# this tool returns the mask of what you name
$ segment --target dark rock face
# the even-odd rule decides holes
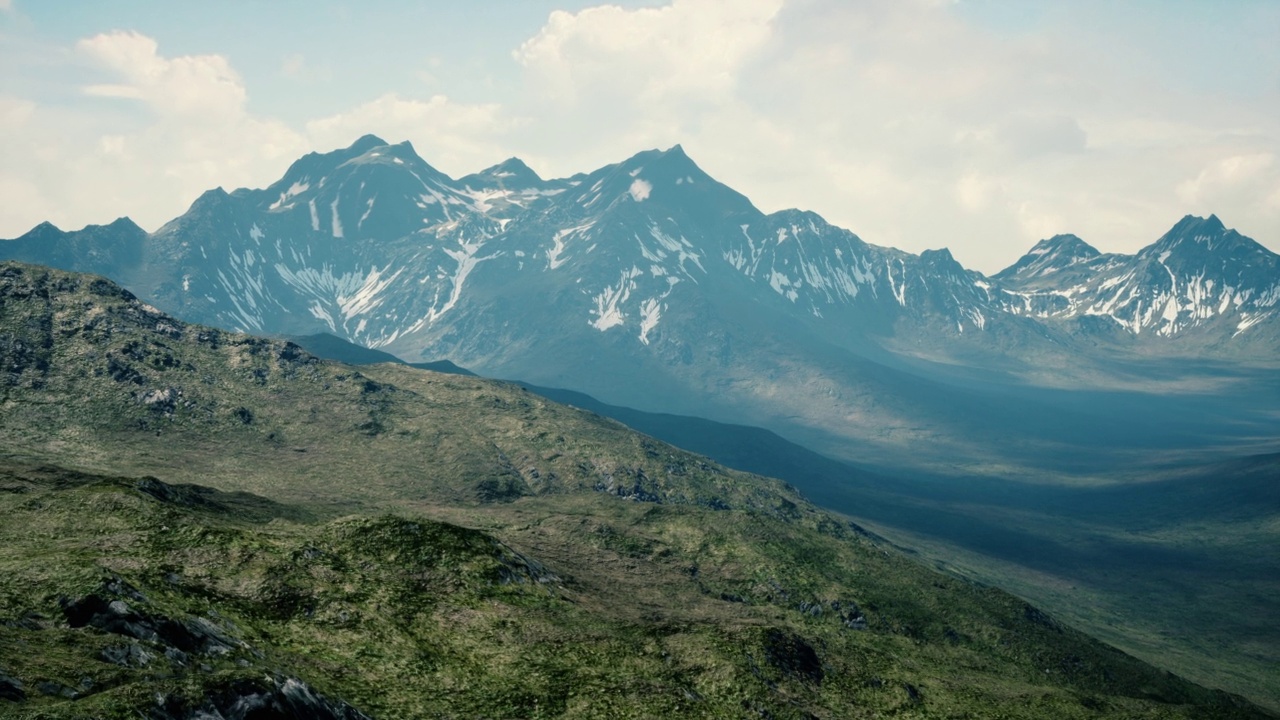
[[[65,621],[73,628],[90,628],[132,640],[106,647],[97,659],[126,669],[149,668],[166,661],[174,669],[190,667],[193,657],[224,656],[237,651],[259,658],[263,656],[235,637],[235,627],[202,617],[174,618],[152,611],[148,598],[118,577],[104,582],[100,590],[80,598],[61,598],[60,603]],[[157,720],[205,720],[212,717],[227,720],[299,720],[315,718],[323,720],[360,720],[368,717],[343,701],[326,698],[297,677],[272,674],[251,678],[238,677],[204,690],[200,699],[174,694],[159,694],[145,716]],[[139,481],[139,490],[168,501],[200,504],[200,488],[168,486],[152,479]],[[78,690],[50,681],[42,681],[35,688],[42,695],[72,700],[94,689],[91,679]],[[22,683],[0,671],[0,699],[22,702],[27,698]],[[243,667],[250,667],[242,658],[236,662]]]
[[[106,662],[123,667],[145,667],[153,660],[155,656],[137,644],[127,644],[111,646],[103,650],[101,657]]]
[[[0,671],[0,700],[5,700],[15,702],[21,702],[26,699],[26,695],[24,687],[21,681],[11,677],[2,671]]]
[[[147,612],[131,606],[130,599],[136,604],[145,602],[145,598],[130,587],[118,580],[104,586],[104,592],[91,594],[79,599],[63,598],[60,602],[66,621],[73,628],[92,627],[105,632],[157,644],[165,650],[173,649],[182,653],[223,654],[243,645],[240,641],[231,638],[226,631],[204,618],[197,617],[178,620]],[[149,652],[126,649],[116,654],[121,662],[140,661]]]
[[[765,660],[772,666],[788,676],[820,685],[825,676],[821,661],[815,649],[799,636],[775,629],[770,629],[765,635]]]
[[[221,718],[228,720],[367,720],[367,716],[344,702],[331,700],[318,693],[304,682],[292,677],[270,677],[259,680],[237,680],[197,704],[183,698],[161,697],[148,716],[154,720],[203,720],[209,718]]]

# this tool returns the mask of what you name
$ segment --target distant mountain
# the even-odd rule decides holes
[[[1156,242],[1133,255],[1104,255],[1074,236],[1059,236],[1039,243],[1021,260],[993,277],[1000,284],[991,297],[1003,299],[1009,312],[1060,322],[1104,318],[1132,336],[1147,333],[1167,338],[1190,336],[1205,337],[1220,346],[1242,336],[1251,339],[1261,336],[1270,348],[1276,347],[1276,319],[1280,310],[1280,257],[1252,240],[1226,228],[1215,215],[1205,219],[1187,216]]]
[[[807,211],[761,213],[747,198],[706,174],[680,147],[642,152],[620,163],[564,179],[544,180],[516,158],[456,180],[431,167],[408,145],[365,135],[347,149],[306,155],[266,189],[210,190],[184,214],[148,236],[126,221],[69,234],[44,225],[14,241],[0,242],[0,256],[109,275],[168,313],[228,329],[288,335],[330,334],[416,362],[448,359],[482,374],[584,392],[611,404],[764,426],[832,455],[882,464],[984,465],[991,447],[1023,454],[1004,464],[1037,473],[1039,448],[1055,442],[1059,422],[1097,428],[1100,441],[1123,429],[1114,413],[1030,397],[1025,387],[1112,389],[1162,394],[1208,380],[1180,376],[1214,361],[1213,374],[1237,366],[1274,367],[1280,355],[1280,276],[1275,255],[1216,221],[1188,218],[1137,256],[1102,255],[1071,235],[1044,241],[1011,268],[991,278],[963,267],[945,249],[913,254],[873,245]],[[1169,364],[1156,374],[1132,365],[1151,360]]]

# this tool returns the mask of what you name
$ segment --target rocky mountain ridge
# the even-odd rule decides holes
[[[599,332],[625,334],[646,346],[668,310],[704,280],[729,283],[799,314],[836,325],[856,320],[861,332],[876,335],[931,317],[957,334],[986,330],[988,323],[1028,317],[1049,326],[1084,317],[1106,317],[1127,333],[1174,337],[1197,327],[1236,336],[1275,319],[1280,290],[1277,256],[1218,221],[1187,216],[1157,242],[1132,256],[1100,253],[1073,235],[1044,240],[1008,269],[989,277],[962,267],[944,250],[913,254],[871,245],[811,212],[788,210],[766,215],[739,194],[705,174],[680,148],[643,152],[621,163],[563,180],[545,181],[516,158],[456,181],[428,165],[407,142],[392,145],[367,135],[346,149],[303,157],[265,190],[208,191],[183,215],[148,236],[128,220],[67,234],[46,223],[0,248],[5,257],[105,273],[141,286],[165,306],[198,320],[244,331],[330,331],[370,347],[389,347],[408,357],[441,352],[430,340],[473,304],[468,284],[541,284],[536,275],[563,290],[576,286],[565,311]]]
[[[306,155],[267,189],[209,190],[184,214],[149,235],[127,220],[68,234],[46,224],[0,247],[0,256],[108,275],[176,317],[234,330],[295,335],[325,332],[414,361],[448,359],[487,375],[582,391],[614,404],[759,424],[849,458],[850,440],[881,445],[899,460],[907,443],[927,442],[942,457],[967,444],[968,418],[980,411],[964,383],[1081,385],[1119,383],[1146,390],[1151,377],[1116,363],[1134,358],[1205,358],[1268,365],[1280,355],[1280,271],[1276,255],[1213,219],[1186,218],[1155,244],[1132,256],[1099,253],[1077,239],[1047,239],[1007,270],[990,277],[962,267],[946,249],[914,254],[870,244],[810,212],[792,209],[765,215],[744,196],[704,173],[680,147],[642,152],[622,162],[564,179],[544,180],[516,158],[456,180],[433,168],[411,148],[367,135],[346,149]]]

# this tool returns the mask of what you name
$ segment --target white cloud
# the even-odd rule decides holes
[[[216,55],[164,57],[155,40],[137,33],[116,32],[90,37],[76,44],[77,54],[99,80],[81,88],[87,97],[80,107],[40,103],[19,99],[0,99],[0,151],[6,159],[0,178],[7,202],[0,204],[0,224],[14,236],[46,219],[66,229],[106,222],[125,214],[151,230],[180,213],[198,194],[212,187],[257,183],[282,171],[308,148],[301,134],[278,122],[251,117],[245,109],[247,95],[243,82],[225,58]]]
[[[674,98],[710,100],[723,99],[735,89],[743,62],[751,57],[769,38],[771,22],[783,5],[783,0],[738,0],[729,4],[715,0],[675,0],[669,6],[628,10],[610,5],[588,8],[576,14],[554,11],[543,29],[513,53],[518,62],[530,70],[531,76],[554,102],[578,103],[597,98],[600,91],[632,97],[639,105]]]
[[[242,114],[247,97],[243,82],[224,57],[218,55],[184,56],[170,59],[158,55],[158,42],[140,33],[118,31],[94,36],[77,42],[77,50],[100,68],[116,75],[118,82],[89,85],[84,90],[91,95],[141,100],[162,115],[182,116],[185,122],[218,122]]]
[[[976,172],[971,172],[962,176],[956,183],[956,197],[960,207],[971,213],[987,212],[994,194],[1000,190],[991,180]]]
[[[619,159],[640,149],[682,143],[710,173],[747,194],[767,211],[796,206],[815,210],[873,242],[916,250],[950,244],[961,261],[991,272],[1009,263],[1042,236],[1074,231],[1108,251],[1132,251],[1150,242],[1186,212],[1214,212],[1261,239],[1280,236],[1273,166],[1255,167],[1260,156],[1280,152],[1278,116],[1183,92],[1125,64],[1135,50],[1105,45],[1105,36],[1081,25],[1002,34],[972,24],[954,3],[925,0],[799,0],[741,3],[677,0],[664,7],[630,10],[609,6],[552,14],[543,28],[515,52],[534,98],[524,102],[534,120],[511,139],[540,149],[554,173],[565,174]]]
[[[534,147],[553,174],[569,174],[623,158],[644,148],[665,147],[694,139],[705,116],[732,107],[747,73],[745,67],[769,40],[772,22],[783,4],[783,0],[744,0],[728,3],[711,0],[675,0],[668,6],[630,10],[606,5],[575,13],[553,12],[544,27],[512,54],[523,69],[525,96],[518,102],[522,112],[537,119],[513,140]]]
[[[1276,181],[1277,175],[1273,170],[1275,163],[1275,156],[1271,153],[1256,153],[1247,155],[1235,155],[1217,160],[1202,169],[1196,177],[1179,184],[1177,188],[1178,195],[1189,204],[1198,204],[1219,195],[1235,193],[1260,181]]]

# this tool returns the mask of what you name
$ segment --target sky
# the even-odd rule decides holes
[[[707,173],[746,195],[765,213],[795,207],[812,210],[872,243],[916,252],[946,246],[964,266],[991,273],[1011,264],[1040,238],[1074,232],[1104,252],[1133,252],[1157,239],[1185,214],[1210,215],[1277,251],[1280,243],[1280,0],[1127,0],[677,0],[602,4],[583,0],[360,0],[165,2],[154,0],[0,0],[0,238],[17,237],[45,219],[67,230],[129,216],[149,231],[180,215],[204,189],[269,186],[302,154],[345,147],[367,132],[394,143],[409,139],[426,162],[456,178],[517,156],[546,178],[587,172],[648,149],[680,145]]]

